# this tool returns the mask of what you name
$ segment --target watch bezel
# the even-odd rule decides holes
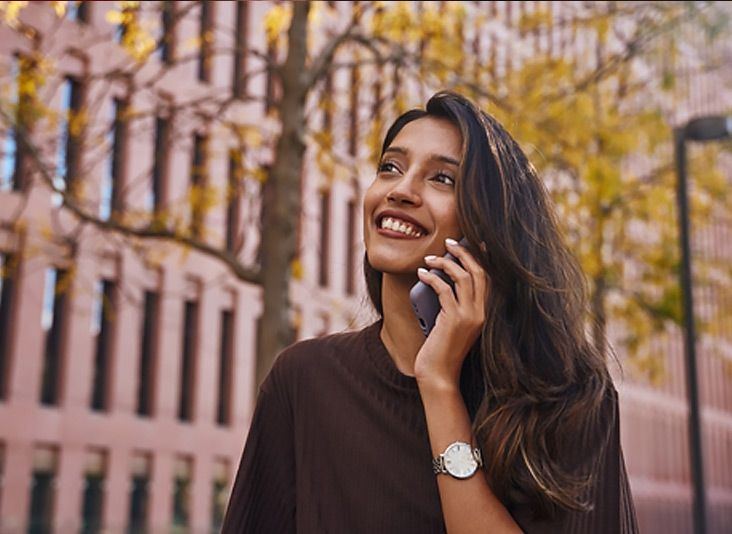
[[[476,457],[473,447],[467,443],[458,441],[449,445],[441,455],[445,472],[458,479],[466,479],[471,477],[478,471],[479,463]],[[453,471],[453,461],[461,462],[466,462],[469,472],[459,471]],[[457,454],[462,455],[461,459],[454,456]]]

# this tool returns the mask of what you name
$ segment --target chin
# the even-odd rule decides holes
[[[416,280],[417,276],[416,270],[422,265],[420,262],[414,262],[410,263],[403,258],[395,258],[373,253],[368,255],[368,260],[371,266],[376,270],[385,273],[399,275],[412,275]]]

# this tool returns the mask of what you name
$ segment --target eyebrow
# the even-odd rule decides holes
[[[460,163],[459,161],[444,155],[436,154],[431,154],[429,157],[430,160],[434,160],[443,162],[459,167]],[[409,155],[409,151],[404,148],[396,146],[389,146],[383,153],[394,152],[399,153],[405,155]]]

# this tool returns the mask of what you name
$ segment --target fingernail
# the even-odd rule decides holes
[[[427,269],[421,267],[419,268],[418,269],[418,273],[423,274],[424,274],[428,273]]]
[[[455,240],[451,238],[448,238],[444,241],[449,245],[458,245],[458,242]]]
[[[429,255],[424,257],[425,261],[428,262],[432,261],[436,259],[436,256],[434,255]]]

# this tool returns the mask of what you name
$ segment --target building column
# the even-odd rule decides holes
[[[21,441],[6,441],[4,449],[4,460],[2,486],[2,494],[0,500],[0,531],[11,533],[26,532],[29,512],[32,478],[33,448],[31,442]]]

